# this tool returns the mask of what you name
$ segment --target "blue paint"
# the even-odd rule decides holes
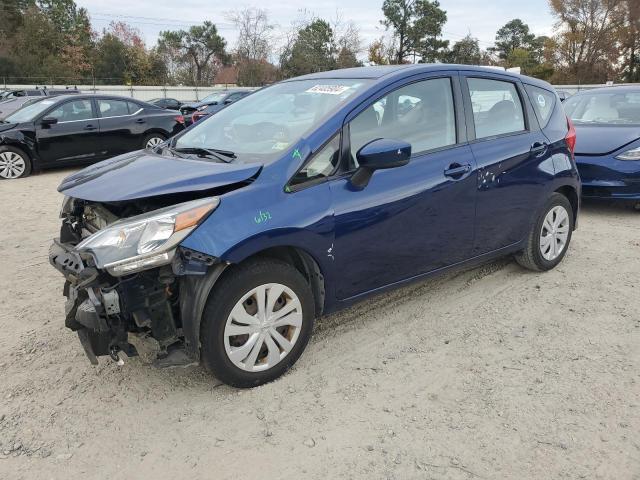
[[[569,187],[580,193],[579,175],[565,143],[566,121],[559,100],[548,126],[541,130],[525,95],[527,128],[524,132],[483,140],[475,140],[470,99],[463,94],[466,74],[513,81],[523,93],[522,81],[551,90],[546,82],[485,68],[445,65],[407,65],[388,67],[371,67],[313,74],[305,78],[369,78],[374,81],[348,99],[316,129],[309,132],[293,147],[267,163],[220,163],[146,158],[104,173],[90,172],[69,180],[66,194],[101,199],[121,199],[222,186],[252,178],[250,184],[220,194],[220,205],[181,245],[235,264],[269,247],[294,247],[305,252],[316,261],[325,280],[325,313],[336,310],[370,294],[462,264],[469,264],[520,250],[540,207],[557,188]],[[458,145],[425,153],[413,153],[408,164],[374,172],[365,188],[355,188],[350,179],[352,174],[342,169],[329,178],[300,189],[287,189],[288,182],[305,160],[319,150],[354,117],[382,95],[417,80],[449,75],[454,91]],[[536,141],[549,145],[539,156],[529,150]],[[461,174],[453,177],[444,173],[457,165],[465,167]],[[155,172],[151,160],[160,162]],[[95,174],[96,180],[86,179]]]

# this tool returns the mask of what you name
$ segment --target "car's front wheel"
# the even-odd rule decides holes
[[[28,155],[18,148],[7,146],[0,146],[0,179],[15,179],[28,176],[31,172],[31,162]]]
[[[570,244],[574,223],[573,208],[567,197],[559,193],[553,193],[545,205],[535,222],[529,234],[525,249],[516,256],[516,260],[523,266],[532,270],[543,271],[550,270],[560,263],[564,257]]]
[[[307,344],[312,331],[315,315],[315,304],[311,288],[302,274],[290,265],[274,259],[263,259],[232,267],[223,276],[210,295],[202,318],[202,357],[205,364],[217,379],[235,387],[248,388],[272,381],[287,371],[301,355]]]

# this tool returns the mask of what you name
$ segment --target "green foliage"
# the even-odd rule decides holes
[[[482,58],[482,53],[480,49],[478,40],[470,35],[468,35],[461,40],[455,43],[451,49],[445,53],[444,60],[448,63],[472,65],[480,65]]]
[[[211,21],[205,21],[202,25],[192,26],[189,30],[169,31],[161,31],[158,43],[159,52],[174,56],[177,67],[173,73],[179,76],[186,73],[196,85],[200,85],[211,82],[218,70],[228,58],[226,51],[226,41],[218,34],[216,26]]]
[[[294,40],[290,48],[283,53],[281,60],[281,69],[285,77],[288,77],[335,69],[338,64],[335,57],[337,49],[333,31],[330,25],[324,20],[316,19],[300,30]]]
[[[448,44],[448,41],[441,40],[443,26],[447,19],[446,12],[441,9],[438,1],[420,0],[384,0],[382,8],[384,19],[381,23],[392,32],[395,41],[393,59],[393,63],[407,63],[411,56],[414,63],[418,56],[421,62],[433,62],[441,59]]]

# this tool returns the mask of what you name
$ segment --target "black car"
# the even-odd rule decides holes
[[[184,129],[184,120],[182,115],[130,98],[101,95],[65,95],[46,98],[22,108],[0,122],[0,179],[12,179],[28,176],[33,169],[91,163],[135,150],[155,147],[169,137]]]
[[[217,111],[253,92],[249,90],[225,90],[208,95],[199,102],[187,103],[183,104],[180,108],[180,112],[185,116],[185,122],[188,126],[196,120],[191,118],[194,113],[208,108],[215,107],[213,110]],[[215,113],[211,111],[208,113]]]
[[[183,103],[176,99],[172,98],[155,98],[148,101],[150,104],[166,109],[179,110]]]

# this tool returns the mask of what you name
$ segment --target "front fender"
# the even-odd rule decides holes
[[[292,193],[285,192],[274,184],[257,180],[252,184],[222,196],[219,207],[189,236],[182,242],[182,246],[220,259],[229,263],[238,263],[251,256],[269,248],[283,246],[301,248],[316,260],[325,276],[331,276],[333,261],[334,219],[330,191],[327,183],[323,183]]]

